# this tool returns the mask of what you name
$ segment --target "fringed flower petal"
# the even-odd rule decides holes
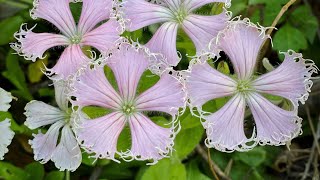
[[[34,18],[41,18],[46,20],[53,24],[65,35],[69,37],[72,37],[76,31],[76,24],[70,10],[69,4],[70,0],[35,0],[34,4],[35,6],[31,11],[31,16]]]
[[[51,159],[52,155],[56,148],[59,134],[60,129],[64,126],[65,123],[63,121],[59,121],[55,123],[54,123],[45,134],[42,134],[39,130],[39,134],[33,134],[34,138],[34,139],[29,141],[30,144],[33,149],[34,153],[34,159],[41,162],[41,163],[45,163],[49,161]]]
[[[185,0],[184,3],[184,4],[189,11],[192,11],[197,9],[205,5],[212,3],[221,2],[221,3],[225,3],[225,6],[229,7],[231,4],[231,0]]]
[[[69,45],[63,52],[58,61],[54,67],[50,69],[47,70],[50,71],[50,75],[52,74],[56,74],[58,79],[66,79],[71,76],[75,74],[81,67],[86,65],[90,60],[83,52],[80,46],[81,45]]]
[[[165,112],[172,115],[173,116],[178,113],[179,108],[184,106],[185,102],[185,94],[183,90],[183,85],[174,77],[170,75],[166,74],[162,75],[159,81],[152,87],[140,95],[136,100],[136,109],[139,111],[158,111]]]
[[[109,19],[111,13],[113,0],[82,0],[83,4],[82,6],[82,10],[80,18],[78,25],[78,31],[82,34],[84,34],[90,31],[100,22],[104,20]]]
[[[144,0],[127,0],[123,2],[125,18],[130,21],[127,23],[129,23],[127,27],[129,31],[134,31],[149,25],[162,22],[169,21],[172,17],[173,16],[170,10],[167,8],[163,6],[151,3]]]
[[[296,109],[297,108],[299,99],[303,104],[307,100],[312,84],[311,77],[313,73],[317,73],[317,68],[311,60],[306,60],[302,58],[302,54],[291,51],[287,51],[289,52],[284,53],[285,57],[284,61],[279,67],[272,71],[268,73],[261,76],[252,83],[254,89],[255,89],[259,92],[271,94],[284,97],[290,100],[294,103]]]
[[[71,95],[76,97],[76,100],[72,102],[76,105],[84,107],[85,106],[99,106],[114,109],[118,109],[121,103],[121,99],[120,97],[106,78],[103,67],[97,67],[92,69],[88,66],[80,76],[75,78],[75,82],[72,86],[74,90],[71,93]]]
[[[4,154],[5,154],[9,151],[8,150],[7,146],[9,146],[14,136],[14,132],[10,129],[10,126],[11,124],[9,119],[5,119],[5,120],[0,122],[0,160],[3,160]]]
[[[11,106],[10,103],[12,101],[12,97],[11,93],[8,92],[1,88],[0,89],[0,111],[8,111],[8,110],[10,107]]]
[[[40,101],[31,101],[25,106],[25,110],[26,112],[24,113],[27,118],[25,122],[25,125],[31,129],[35,129],[43,126],[55,123],[59,121],[64,121],[67,116],[66,113],[57,108]]]
[[[236,92],[237,85],[236,81],[225,75],[212,68],[207,62],[196,64],[192,66],[191,71],[187,79],[187,90],[189,94],[190,101],[192,106],[196,107],[200,107],[207,102],[213,99],[222,97],[229,96]]]
[[[115,155],[117,152],[117,141],[119,136],[125,125],[126,121],[125,115],[119,112],[115,112],[96,119],[84,120],[82,124],[80,124],[81,128],[77,131],[78,135],[78,141],[82,142],[82,146],[90,153],[95,153],[95,158],[105,158],[115,160]]]
[[[118,22],[114,20],[109,20],[109,21],[105,23],[93,30],[85,34],[84,38],[83,36],[82,44],[87,45],[94,47],[100,51],[102,53],[106,52],[107,51],[114,46],[115,46],[115,42],[120,38],[120,32],[121,34],[120,26]]]
[[[141,76],[148,67],[149,63],[148,58],[142,51],[138,52],[137,50],[133,48],[129,45],[125,45],[120,47],[120,49],[113,52],[111,56],[108,60],[108,65],[112,70],[115,76],[118,86],[119,91],[122,98],[125,102],[130,102],[135,98],[137,86]]]
[[[176,45],[177,31],[179,26],[177,23],[171,22],[167,22],[160,26],[160,27],[156,32],[151,39],[145,46],[149,48],[151,52],[163,54],[169,64],[175,66],[179,63],[180,59],[180,58],[177,53]]]
[[[60,109],[66,112],[67,112],[68,108],[69,99],[68,98],[68,93],[67,88],[68,90],[68,85],[67,81],[61,80],[59,80],[54,82],[55,96],[56,103],[57,103]]]
[[[265,29],[262,27],[258,27],[255,25],[250,23],[248,19],[239,20],[228,22],[230,23],[226,29],[221,32],[216,40],[217,45],[218,43],[218,48],[225,52],[228,56],[233,64],[234,69],[237,74],[239,79],[244,80],[248,80],[251,76],[253,74],[259,52],[260,49],[263,43],[268,37],[265,33]]]
[[[36,61],[37,58],[43,59],[45,51],[53,47],[60,46],[64,46],[69,44],[69,42],[68,38],[62,35],[47,33],[34,33],[30,30],[28,30],[22,24],[20,31],[15,33],[14,35],[18,42],[16,43],[12,43],[11,46],[18,54],[22,56],[27,60]]]
[[[70,171],[74,171],[81,165],[82,155],[77,141],[71,129],[68,125],[67,125],[63,127],[59,145],[56,148],[52,155],[52,160],[55,164],[56,167],[61,171],[67,170]]]
[[[193,42],[195,44],[197,52],[199,53],[202,51],[208,51],[208,47],[211,40],[212,39],[217,36],[220,31],[224,29],[227,25],[227,21],[229,20],[229,17],[225,11],[221,13],[222,14],[212,16],[192,15],[187,16],[182,25],[183,30],[186,32]]]
[[[268,100],[259,94],[257,93],[252,93],[248,95],[247,101],[255,120],[257,134],[256,141],[263,145],[267,144],[270,145],[283,145],[300,134],[301,130],[301,121],[302,119],[297,116],[297,110],[291,111],[287,111],[273,104]]]
[[[140,113],[136,113],[130,116],[128,121],[130,126],[132,141],[132,147],[130,152],[135,159],[142,160],[151,160],[155,161],[151,164],[154,164],[161,159],[170,153],[174,144],[174,130],[169,128],[164,128],[159,126],[154,123],[147,117]]]
[[[244,132],[244,116],[246,104],[245,103],[245,98],[241,95],[236,95],[228,101],[221,109],[214,113],[208,116],[203,117],[206,121],[203,123],[207,133],[206,145],[209,147],[213,147],[220,151],[227,152],[244,149],[243,150],[248,148],[245,144],[248,140]]]
[[[164,6],[165,5],[167,6],[173,11],[179,10],[180,7],[181,9],[182,3],[183,0],[162,0]]]

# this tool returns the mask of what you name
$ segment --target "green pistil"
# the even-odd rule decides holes
[[[128,115],[132,115],[135,111],[136,113],[136,109],[132,103],[127,103],[123,105],[121,110],[124,114]]]
[[[70,38],[71,45],[72,44],[80,44],[80,43],[82,39],[83,38],[79,35],[74,35],[74,36]]]
[[[244,93],[244,94],[248,92],[253,90],[251,85],[250,81],[245,80],[242,80],[238,81],[237,87],[237,91],[240,93]]]
[[[70,122],[71,118],[71,112],[72,111],[68,110],[65,112],[64,119],[66,124],[68,124]]]
[[[174,13],[173,11],[174,18],[177,23],[182,24],[185,19],[186,18],[188,14],[184,8],[183,7],[179,9],[177,9]]]

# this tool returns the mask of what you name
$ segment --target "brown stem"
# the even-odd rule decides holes
[[[306,114],[307,112],[307,117],[310,127],[311,130],[314,137],[314,142],[316,146],[319,156],[320,154],[320,148],[319,144],[318,139],[319,138],[315,130],[314,125],[313,125],[311,116],[309,107],[307,106],[305,106]]]
[[[196,151],[200,154],[203,159],[207,161],[207,162],[210,166],[211,171],[214,171],[211,173],[216,173],[216,175],[221,177],[221,179],[226,180],[231,180],[217,165],[213,162],[211,158],[208,157],[208,155],[204,149],[204,148],[201,147],[201,145],[199,145],[196,147]]]
[[[290,6],[296,2],[296,0],[291,0],[286,4],[284,5],[274,20],[271,26],[271,27],[275,27],[279,21],[280,19],[283,15],[288,9]],[[272,31],[273,33],[274,28],[270,28],[267,32],[268,35],[271,35]]]
[[[212,173],[216,180],[220,180],[216,173],[214,169],[213,161],[211,160],[212,161],[209,160],[209,163],[210,169]],[[207,150],[207,155],[208,159],[212,159],[211,158],[210,150],[208,147]]]

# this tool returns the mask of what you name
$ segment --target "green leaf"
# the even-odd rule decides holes
[[[65,176],[64,172],[57,171],[53,171],[49,173],[48,173],[45,178],[45,180],[64,180],[64,176]]]
[[[88,166],[91,166],[92,167],[96,165],[97,164],[97,160],[95,158],[91,158],[89,157],[90,155],[88,153],[84,152],[82,154],[82,163]]]
[[[1,33],[0,40],[0,45],[4,45],[7,44],[13,40],[14,38],[13,34],[17,31],[18,31],[21,25],[24,21],[24,20],[22,17],[18,16],[14,16],[9,18],[8,18],[0,22],[0,35]]]
[[[287,3],[289,1],[287,0],[249,0],[248,3],[250,5],[260,4],[275,5],[282,5]]]
[[[264,162],[266,158],[266,151],[262,148],[264,147],[257,147],[252,150],[247,152],[239,152],[235,153],[236,158],[238,159],[249,166],[253,167],[257,167],[258,166]]]
[[[175,144],[174,149],[175,149],[174,153],[176,154],[179,159],[184,159],[187,155],[191,153],[199,143],[202,138],[202,137],[204,130],[200,122],[199,118],[193,116],[189,113],[185,118],[181,120],[181,130],[178,134],[175,139]]]
[[[142,180],[165,180],[163,179],[170,180],[185,180],[187,179],[186,174],[186,169],[184,165],[178,161],[170,161],[170,159],[164,159],[160,161],[155,165],[151,166],[146,170],[141,179]]]
[[[132,171],[127,167],[125,166],[129,163],[120,163],[122,164],[114,163],[115,162],[111,163],[105,167],[104,168],[101,174],[100,178],[116,180],[119,179],[133,179],[134,175]]]
[[[193,160],[189,163],[188,164],[186,168],[187,170],[187,180],[210,180],[210,178],[202,173],[199,169],[198,165],[197,167],[197,161],[195,160]]]
[[[85,107],[81,110],[88,116],[89,116],[89,118],[93,119],[101,117],[111,112],[111,110],[101,107],[89,106]]]
[[[44,59],[40,59],[35,62],[30,64],[28,67],[28,78],[31,83],[36,83],[41,81],[41,79],[44,75],[45,74],[41,71],[46,67],[43,65],[47,65],[48,63],[48,56],[49,58],[48,54]]]
[[[245,10],[248,6],[247,7],[247,2],[243,0],[232,0],[232,5],[229,10],[234,14],[232,15],[237,15],[241,12]]]
[[[289,18],[289,20],[292,25],[300,30],[308,40],[312,44],[314,40],[317,33],[317,32],[319,25],[317,18],[313,15],[311,8],[308,7],[308,6],[302,5],[304,6],[300,6],[296,9],[293,12]]]
[[[253,180],[257,180],[270,179],[271,178],[266,177],[263,178],[260,174],[256,169],[251,167],[238,161],[234,163],[231,170],[231,179],[240,179]]]
[[[14,166],[9,163],[3,162],[0,161],[0,177],[7,180],[27,180],[30,176],[29,174],[22,169]]]
[[[12,113],[6,112],[0,112],[0,121],[1,121],[7,118],[10,119],[11,123],[11,129],[15,132],[21,134],[32,135],[32,131],[24,125],[21,125],[21,126],[16,123],[11,114]]]
[[[29,173],[30,175],[28,179],[29,180],[42,180],[44,177],[45,173],[43,165],[38,162],[35,162],[30,164],[25,167],[25,171]]]
[[[19,64],[19,57],[16,55],[12,54],[14,50],[10,50],[6,59],[6,65],[7,71],[3,72],[2,75],[6,78],[13,84],[14,84],[18,91],[13,91],[13,93],[15,93],[22,97],[23,98],[29,101],[33,99],[33,98],[28,89],[24,74]]]
[[[287,23],[276,32],[273,40],[274,48],[275,49],[279,51],[286,51],[289,49],[291,49],[295,51],[303,50],[307,48],[308,46],[306,38],[305,38],[303,33],[297,29],[291,26],[291,25]]]

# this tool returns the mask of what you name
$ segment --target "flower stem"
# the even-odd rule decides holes
[[[296,2],[296,0],[291,0],[285,5],[284,5],[274,20],[271,26],[271,27],[275,27],[279,21],[280,19],[283,15],[288,9],[290,6]],[[272,31],[273,33],[274,28],[270,28],[267,32],[268,35],[271,35]]]
[[[213,162],[209,160],[209,163],[210,169],[216,180],[220,180],[215,171],[213,166]],[[210,149],[208,147],[207,149],[207,153],[208,159],[211,159]]]
[[[70,180],[70,171],[66,170],[65,173],[65,180]]]

